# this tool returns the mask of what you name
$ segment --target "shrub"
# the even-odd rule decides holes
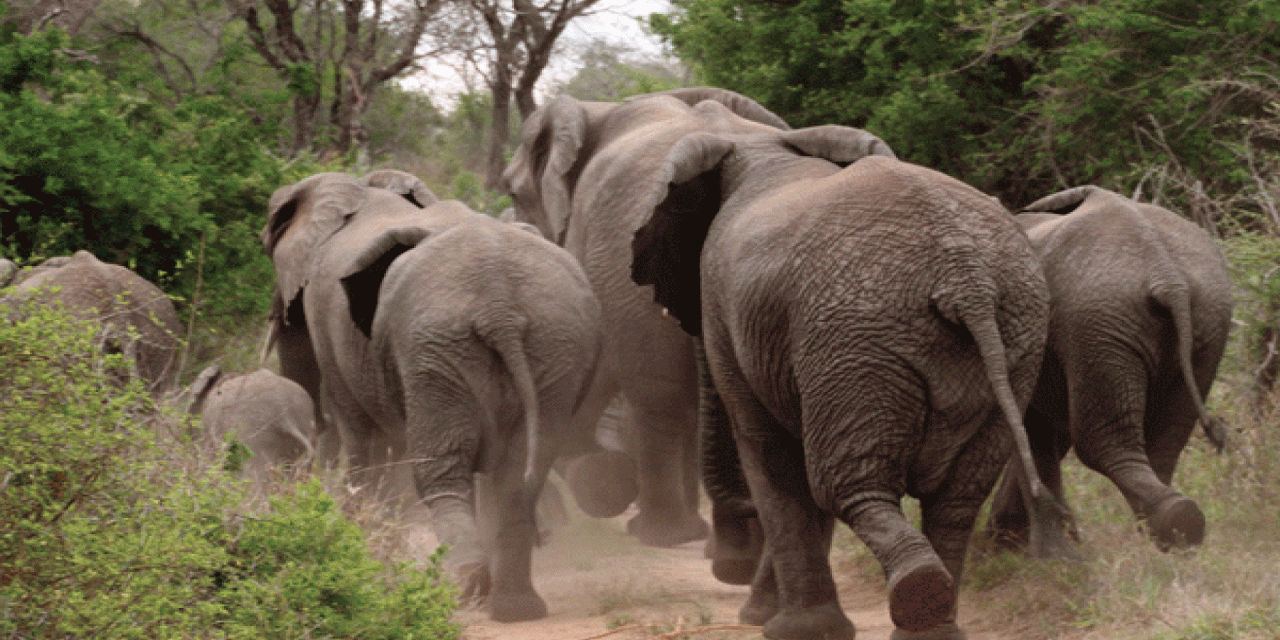
[[[10,638],[269,638],[305,635],[344,638],[457,638],[458,632],[449,620],[455,604],[449,584],[443,580],[438,553],[421,572],[402,564],[385,566],[369,558],[360,529],[342,518],[339,509],[314,480],[275,499],[263,513],[244,515],[244,486],[223,473],[217,461],[199,460],[181,419],[156,405],[137,380],[123,383],[115,373],[127,365],[119,355],[102,355],[96,348],[100,327],[92,321],[79,321],[57,307],[29,305],[0,312],[0,491],[0,635]]]

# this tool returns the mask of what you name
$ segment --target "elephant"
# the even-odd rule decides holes
[[[155,285],[123,266],[101,262],[90,252],[82,250],[71,256],[52,258],[31,269],[8,270],[12,289],[6,298],[9,303],[14,304],[33,295],[38,290],[46,290],[45,299],[63,304],[72,313],[82,319],[96,318],[102,322],[104,330],[101,338],[106,352],[127,354],[149,392],[157,397],[173,389],[177,376],[177,358],[182,328],[172,301]]]
[[[631,431],[622,438],[639,469],[638,513],[628,523],[627,530],[646,545],[667,547],[707,537],[708,525],[698,512],[701,497],[699,487],[697,429],[698,399],[694,341],[669,322],[628,276],[631,236],[652,208],[652,180],[670,147],[688,132],[736,127],[746,130],[788,128],[785,122],[745,96],[716,88],[691,88],[634,97],[622,103],[582,102],[562,94],[531,114],[523,124],[520,144],[501,182],[514,201],[514,218],[532,224],[579,259],[603,307],[606,326],[610,327],[605,346],[606,396],[624,395]],[[696,107],[704,101],[716,102],[744,117],[733,120],[719,119],[713,111]]]
[[[200,416],[206,446],[220,448],[229,435],[249,449],[251,456],[243,467],[246,475],[258,482],[266,480],[278,470],[305,465],[312,456],[315,422],[312,400],[300,385],[267,369],[259,369],[245,374],[227,375],[216,365],[210,365],[200,373],[190,387],[189,413]]]
[[[1046,358],[1025,419],[1040,477],[1061,501],[1064,497],[1059,464],[1072,447],[1083,465],[1108,477],[1120,490],[1138,517],[1145,519],[1156,545],[1163,550],[1202,543],[1206,520],[1195,502],[1170,487],[1173,471],[1197,419],[1220,451],[1227,437],[1221,423],[1209,417],[1204,404],[1226,344],[1233,314],[1232,281],[1219,247],[1204,230],[1162,207],[1142,204],[1095,186],[1082,186],[1050,195],[1027,206],[1016,218],[1037,252],[1051,292],[1051,315]],[[1035,526],[1022,506],[1016,468],[998,488],[988,529],[997,539],[1016,546]]]
[[[634,235],[631,277],[691,335],[701,336],[707,375],[701,377],[703,436],[708,445],[704,480],[713,505],[716,547],[712,570],[722,581],[752,584],[739,618],[775,640],[853,639],[855,629],[840,607],[828,558],[836,518],[850,527],[884,567],[894,638],[964,638],[955,620],[958,587],[970,532],[1015,443],[1026,466],[1032,465],[1021,418],[1039,370],[1047,328],[1049,295],[1034,252],[1007,212],[985,194],[938,172],[897,160],[885,142],[862,130],[832,125],[804,129],[728,135],[694,131],[673,146],[651,185],[657,203]],[[759,561],[725,555],[727,546],[742,537],[753,515],[764,531]],[[905,493],[921,500],[923,533],[910,526],[899,505]],[[1035,506],[1058,512],[1043,486],[1032,484]],[[727,118],[736,117],[714,103],[701,104]]]
[[[25,268],[20,268],[13,262],[7,259],[0,259],[0,286],[16,286],[35,275],[64,266],[71,260],[71,256],[57,256],[45,260],[37,265]]]
[[[19,267],[12,261],[5,258],[0,258],[0,287],[9,286],[12,279],[19,271]]]
[[[277,273],[274,326],[282,370],[303,371],[317,381],[327,421],[338,430],[355,486],[372,487],[387,465],[403,462],[412,467],[415,487],[440,542],[450,548],[446,562],[465,599],[486,599],[492,619],[505,622],[543,618],[548,610],[530,582],[531,551],[536,537],[533,505],[556,456],[597,452],[592,430],[601,408],[588,400],[599,395],[601,342],[600,306],[574,258],[550,242],[476,212],[455,201],[438,201],[408,173],[380,170],[359,181],[345,174],[323,173],[277,190],[271,197],[269,219],[261,237]],[[492,559],[476,527],[474,474],[487,473],[494,483],[499,521]]]

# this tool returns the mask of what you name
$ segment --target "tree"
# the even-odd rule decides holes
[[[1245,189],[1257,195],[1247,207],[1262,216],[1274,208],[1243,167],[1265,168],[1267,150],[1276,139],[1272,105],[1280,95],[1276,62],[1280,38],[1280,2],[1240,0],[1204,5],[1176,0],[1011,0],[850,0],[838,3],[825,0],[674,0],[671,13],[651,16],[651,25],[705,81],[749,94],[796,125],[836,123],[866,128],[886,139],[904,158],[950,173],[1017,206],[1058,189],[1091,182],[1130,194],[1140,186],[1186,211]]]
[[[492,95],[492,127],[488,141],[485,188],[496,189],[505,168],[504,148],[511,136],[509,121],[511,102],[514,98],[522,120],[535,110],[534,88],[551,57],[556,42],[572,19],[585,15],[600,0],[546,0],[541,4],[528,0],[514,0],[508,9],[502,0],[470,0],[470,6],[485,28],[481,47],[468,53],[473,66],[480,70]]]
[[[104,261],[125,265],[191,304],[203,298],[203,309],[215,315],[264,314],[272,279],[269,262],[260,250],[257,235],[262,225],[263,203],[283,179],[278,163],[264,153],[258,140],[272,131],[256,125],[235,105],[219,96],[191,96],[170,107],[105,78],[90,63],[73,61],[64,54],[68,40],[60,29],[51,29],[29,37],[0,33],[0,163],[0,252],[19,263],[87,249]]]
[[[101,0],[15,0],[9,3],[9,13],[7,17],[1,16],[16,32],[25,35],[50,27],[59,28],[74,36],[99,6]]]
[[[580,100],[614,102],[635,95],[672,89],[688,85],[687,71],[671,61],[638,56],[628,46],[596,39],[589,42],[579,56],[580,68],[572,78],[557,89],[556,93],[566,93]]]
[[[367,134],[360,121],[376,88],[410,68],[425,54],[419,48],[430,20],[436,15],[444,0],[417,0],[389,5],[382,0],[342,0],[339,8],[324,0],[306,0],[292,4],[286,0],[226,0],[236,16],[243,19],[253,49],[285,80],[293,95],[293,138],[288,148],[292,155],[313,145],[323,96],[322,84],[332,87],[329,119],[337,132],[331,146],[339,155],[367,143]]]

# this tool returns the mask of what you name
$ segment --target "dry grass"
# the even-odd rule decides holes
[[[1213,409],[1234,425],[1234,438],[1226,454],[1216,455],[1198,432],[1180,461],[1173,485],[1199,503],[1209,523],[1205,543],[1195,550],[1167,553],[1158,552],[1136,521],[1116,488],[1107,480],[1070,459],[1064,468],[1065,482],[1080,525],[1084,563],[1035,561],[1010,553],[994,553],[979,541],[971,557],[965,583],[996,628],[1017,630],[1025,638],[1087,638],[1173,640],[1280,639],[1280,436],[1275,430],[1280,417],[1275,401],[1259,413],[1234,389],[1228,376],[1213,399]]]

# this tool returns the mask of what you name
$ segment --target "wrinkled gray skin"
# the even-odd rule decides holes
[[[57,287],[58,291],[48,295],[61,302],[79,318],[99,318],[105,327],[101,342],[108,353],[127,353],[136,365],[136,371],[153,395],[160,395],[172,389],[176,379],[177,356],[182,328],[171,300],[156,286],[122,266],[102,262],[90,253],[82,250],[69,257],[52,258],[33,268],[13,271],[0,264],[0,275],[9,270],[9,283],[15,289],[6,301],[11,304],[30,295],[37,289]]]
[[[515,218],[535,225],[579,260],[604,310],[606,327],[605,364],[608,373],[605,394],[626,396],[631,432],[623,436],[626,449],[637,462],[639,477],[638,513],[628,524],[628,531],[647,545],[668,546],[706,537],[708,526],[698,514],[697,377],[693,340],[662,314],[649,295],[629,280],[631,237],[653,208],[654,175],[661,169],[669,149],[686,134],[697,131],[739,132],[764,128],[788,128],[784,121],[744,96],[718,89],[696,88],[634,97],[622,103],[581,102],[567,96],[557,97],[530,116],[523,125],[522,142],[504,176],[504,185],[514,199]],[[693,106],[705,100],[716,101],[747,119],[723,120]]]
[[[10,260],[4,258],[0,258],[0,287],[9,286],[10,282],[19,270],[16,264]]]
[[[1052,296],[1049,338],[1043,369],[1025,420],[1040,475],[1059,499],[1064,499],[1059,463],[1073,446],[1083,464],[1109,478],[1119,488],[1138,517],[1146,519],[1155,543],[1162,549],[1201,543],[1204,534],[1205,518],[1194,501],[1169,487],[1175,466],[1198,418],[1219,450],[1225,442],[1225,430],[1203,407],[1228,337],[1232,311],[1232,282],[1218,246],[1203,229],[1163,208],[1139,203],[1098,187],[1080,187],[1042,198],[1016,217],[1038,253]],[[1000,538],[1018,545],[1028,537],[1030,524],[1013,476],[1001,483],[989,528]]]
[[[312,442],[316,426],[311,398],[300,385],[267,369],[260,369],[246,374],[226,375],[214,364],[199,373],[190,390],[191,400],[188,412],[201,416],[207,446],[220,447],[229,435],[249,449],[252,455],[244,466],[245,474],[256,481],[263,481],[279,470],[309,463],[312,453]]]
[[[828,558],[836,518],[849,525],[886,571],[894,638],[963,638],[954,620],[957,594],[968,538],[980,507],[1018,440],[1027,465],[1031,463],[1020,418],[1039,371],[1048,317],[1048,293],[1031,248],[1005,210],[975,189],[931,170],[897,161],[883,141],[861,130],[830,126],[742,136],[688,135],[675,145],[652,187],[664,197],[635,236],[633,275],[692,334],[701,334],[712,386],[701,386],[709,451],[705,480],[715,507],[716,556],[712,570],[723,580],[738,582],[753,570],[750,596],[740,613],[742,623],[763,625],[767,639],[853,639],[855,629],[840,608]],[[758,515],[765,539],[759,563],[721,554],[748,530],[750,515]],[[921,500],[923,532],[911,527],[899,506],[904,493]],[[708,108],[723,118],[736,118],[723,108]]]
[[[579,453],[595,448],[591,430],[599,413],[579,418],[597,380],[601,337],[599,305],[572,257],[551,243],[469,209],[457,202],[437,202],[425,189],[401,187],[413,177],[384,170],[359,181],[342,174],[320,174],[279,190],[271,197],[269,221],[262,238],[277,270],[277,326],[281,363],[298,355],[291,347],[309,342],[313,362],[289,363],[290,370],[314,366],[329,420],[338,428],[356,486],[372,486],[386,464],[404,460],[412,465],[415,485],[441,543],[451,547],[446,562],[465,598],[487,598],[492,618],[505,622],[545,617],[546,605],[531,587],[530,556],[535,539],[534,502],[557,453]],[[490,559],[476,527],[474,485],[476,472],[493,478],[499,517],[495,555]]]

